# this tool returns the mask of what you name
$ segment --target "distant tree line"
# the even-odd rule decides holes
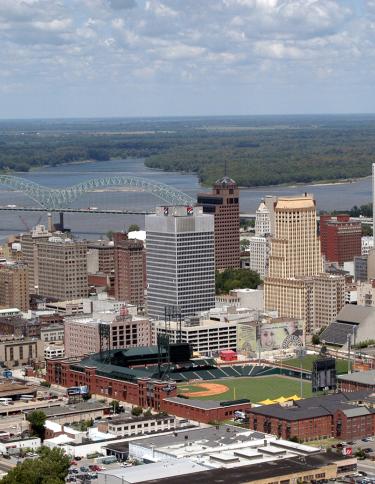
[[[26,171],[34,167],[90,160],[124,159],[130,157],[143,157],[147,166],[168,171],[195,172],[203,184],[209,185],[224,174],[224,164],[228,162],[228,174],[242,186],[276,185],[286,183],[306,183],[363,177],[371,174],[371,159],[375,150],[375,117],[368,116],[356,117],[331,116],[289,117],[274,117],[211,118],[136,120],[36,121],[0,122],[0,171],[15,170]]]

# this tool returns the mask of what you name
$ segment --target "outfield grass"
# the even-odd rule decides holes
[[[302,365],[303,369],[312,371],[313,363],[314,360],[317,359],[317,355],[307,355],[302,358]],[[348,372],[348,367],[347,360],[340,359],[336,359],[336,364],[337,374],[342,374]],[[283,360],[283,364],[300,368],[301,364],[301,358],[294,358],[292,359],[287,359]]]
[[[249,377],[203,381],[198,383],[216,383],[225,385],[230,389],[226,392],[221,394],[208,397],[198,397],[199,399],[210,400],[218,400],[222,401],[235,399],[246,398],[255,403],[259,402],[268,398],[272,400],[281,396],[288,397],[296,394],[300,397],[300,380],[281,376],[269,376],[267,377]],[[182,383],[178,385],[178,393],[201,391],[204,389],[193,383]],[[303,381],[303,397],[309,397],[312,395],[311,388],[311,382]],[[194,398],[192,395],[190,398]]]

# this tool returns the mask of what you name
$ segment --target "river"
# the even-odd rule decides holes
[[[53,167],[45,167],[32,172],[14,174],[42,185],[55,188],[73,185],[92,178],[104,177],[110,175],[133,175],[173,186],[195,198],[197,192],[208,190],[201,187],[195,175],[155,170],[145,167],[142,159],[128,159],[126,160],[113,160],[106,162],[98,162],[78,163]],[[326,185],[303,185],[283,187],[242,188],[240,198],[241,213],[254,213],[261,199],[266,195],[289,195],[300,194],[304,192],[313,193],[316,199],[318,210],[347,210],[353,206],[371,202],[371,177],[350,183]],[[144,227],[144,217],[140,215],[65,214],[65,223],[73,232],[83,237],[94,239],[101,236],[110,230],[125,230],[132,222]],[[117,186],[115,190],[110,188],[95,192],[86,193],[72,205],[83,208],[94,206],[102,208],[148,209],[161,202],[151,194],[119,191]],[[0,235],[2,239],[9,234],[23,232],[38,222],[46,224],[46,213],[18,212],[17,213],[1,212]],[[34,202],[21,193],[0,187],[0,205],[15,204],[21,206],[36,206]]]

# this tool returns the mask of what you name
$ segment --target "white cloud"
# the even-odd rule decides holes
[[[29,78],[29,89],[34,87],[63,91],[68,81],[70,88],[87,89],[110,84],[113,91],[135,85],[139,88],[157,84],[161,89],[172,84],[178,89],[190,85],[199,90],[215,86],[215,92],[237,91],[235,86],[258,82],[271,89],[273,85],[292,83],[309,86],[316,82],[332,82],[369,84],[375,76],[375,0],[367,0],[360,9],[355,0],[238,0],[199,1],[195,0],[0,0],[0,69],[7,73],[7,84],[18,86]]]

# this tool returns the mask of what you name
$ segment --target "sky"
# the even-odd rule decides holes
[[[219,115],[287,114],[304,113],[362,113],[375,112],[375,0],[0,0],[0,118]]]

